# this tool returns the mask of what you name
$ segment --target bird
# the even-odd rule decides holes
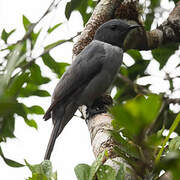
[[[43,118],[46,120],[52,118],[53,124],[54,125],[47,148],[44,158],[44,160],[49,160],[54,147],[55,142],[57,138],[61,133],[66,125],[71,119],[74,115],[79,106],[85,105],[87,108],[91,107],[94,101],[98,98],[105,93],[112,83],[118,72],[122,63],[124,48],[123,44],[126,37],[131,30],[140,26],[138,24],[134,25],[130,25],[126,21],[119,19],[111,19],[100,26],[97,30],[92,41],[77,55],[75,59],[67,70],[62,76],[55,88],[52,97],[51,105],[46,112]]]

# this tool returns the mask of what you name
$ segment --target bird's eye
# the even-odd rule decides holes
[[[113,30],[117,29],[117,24],[116,26],[115,24],[111,26],[111,30]]]

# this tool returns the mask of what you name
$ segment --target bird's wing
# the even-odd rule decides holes
[[[84,85],[88,84],[88,83],[95,75],[101,71],[101,68],[103,64],[103,60],[105,55],[105,52],[104,47],[102,42],[98,41],[94,40],[96,41],[93,41],[77,56],[75,60],[69,68],[64,74],[58,83],[54,91],[52,98],[52,102],[49,108],[45,114],[44,117],[45,121],[51,117],[51,112],[52,110],[56,105],[58,103],[61,101],[65,101],[67,97],[68,99],[73,93],[79,89],[83,89]]]

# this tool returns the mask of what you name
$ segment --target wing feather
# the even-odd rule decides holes
[[[49,108],[45,114],[44,117],[45,121],[51,117],[51,112],[52,110],[56,105],[58,103],[61,101],[65,102],[68,98],[72,97],[70,96],[79,89],[82,88],[91,81],[97,73],[99,73],[103,64],[103,60],[105,55],[105,51],[102,42],[98,41],[94,40],[96,41],[93,41],[77,56],[75,60],[69,68],[64,74],[58,83],[54,91],[52,98],[52,102]]]

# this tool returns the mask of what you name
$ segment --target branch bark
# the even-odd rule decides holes
[[[95,32],[100,25],[109,20],[114,18],[118,18],[130,20],[130,23],[137,23],[142,25],[142,22],[140,20],[138,10],[136,5],[137,1],[132,1],[124,0],[123,3],[119,0],[101,0],[96,7],[91,17],[87,23],[76,44],[74,44],[73,53],[73,58],[81,52],[81,50],[91,42],[95,33]],[[158,27],[150,32],[146,32],[143,27],[138,29],[137,31],[133,31],[131,37],[133,37],[133,41],[129,36],[125,42],[125,48],[128,49],[149,50],[165,44],[171,42],[180,42],[180,0],[176,6],[170,14],[167,20]],[[109,154],[109,160],[106,160],[105,164],[107,164],[114,168],[117,172],[119,168],[118,164],[122,164],[132,170],[131,174],[126,172],[125,179],[136,179],[136,176],[129,164],[125,160],[114,153],[113,148],[115,144],[108,130],[112,130],[112,117],[107,113],[104,113],[96,115],[87,121],[87,125],[90,133],[93,151],[96,158],[102,151],[106,149]],[[82,116],[86,117],[85,112]]]
[[[137,5],[137,1],[132,1],[124,0],[122,4],[120,0],[101,0],[96,7],[91,17],[87,23],[77,42],[74,44],[73,51],[73,56],[75,56],[81,52],[81,50],[91,42],[94,36],[95,32],[100,25],[111,19],[115,18],[119,18],[129,20],[131,24],[137,23],[143,26],[140,28],[136,31],[132,31],[133,35],[131,33],[125,43],[125,48],[127,49],[150,50],[159,47],[160,45],[164,45],[171,42],[180,42],[180,0],[176,5],[176,6],[172,11],[169,16],[167,20],[163,22],[160,26],[155,29],[151,31],[144,31],[143,24],[140,19]]]

